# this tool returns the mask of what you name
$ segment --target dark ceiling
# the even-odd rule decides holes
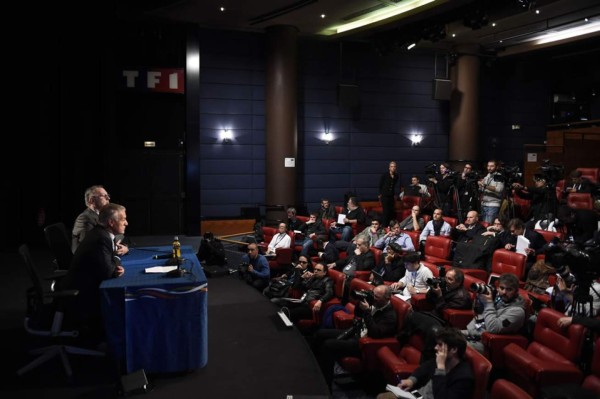
[[[124,0],[118,2],[121,17],[152,18],[194,23],[202,27],[262,32],[266,28],[273,25],[292,25],[297,27],[300,35],[327,40],[364,40],[374,42],[384,50],[403,50],[408,43],[417,42],[415,49],[433,48],[437,51],[451,51],[457,44],[478,43],[484,52],[490,52],[499,57],[531,52],[539,49],[600,38],[600,30],[575,39],[568,39],[543,45],[535,44],[534,37],[569,26],[600,24],[600,3],[595,0],[436,0],[411,11],[365,27],[333,35],[333,27],[354,21],[375,12],[395,9],[415,0],[182,0]]]

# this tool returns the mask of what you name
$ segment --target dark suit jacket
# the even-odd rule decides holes
[[[113,242],[109,233],[103,226],[97,225],[87,233],[85,238],[74,254],[69,271],[61,282],[61,289],[76,289],[80,291],[71,309],[76,320],[81,323],[92,324],[101,321],[100,304],[100,294],[99,287],[102,281],[113,277],[117,266],[113,256]]]
[[[81,242],[82,242],[85,237],[86,233],[98,224],[98,214],[90,208],[86,208],[83,212],[79,214],[75,220],[73,227],[72,234],[72,250],[74,253]]]

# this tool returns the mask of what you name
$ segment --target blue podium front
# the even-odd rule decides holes
[[[189,371],[205,366],[207,362],[207,279],[191,246],[182,246],[182,268],[187,271],[182,277],[167,277],[165,273],[154,274],[144,273],[147,267],[166,265],[167,259],[153,259],[154,255],[170,254],[171,246],[154,247],[131,248],[128,255],[123,257],[124,275],[118,278],[106,280],[100,285],[103,316],[109,347],[115,357],[125,365],[128,373],[142,368],[148,373],[163,373]]]

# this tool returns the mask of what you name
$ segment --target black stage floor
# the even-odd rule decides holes
[[[208,278],[208,362],[205,368],[178,375],[147,375],[153,390],[141,396],[149,398],[297,398],[330,398],[324,379],[306,341],[296,329],[286,329],[276,314],[277,308],[257,291],[234,277],[228,275],[223,277]],[[0,367],[0,395],[4,398],[105,398],[118,397],[115,384],[118,379],[107,359],[71,356],[75,377],[68,382],[59,360],[55,359],[21,377],[17,377],[15,371],[30,360],[27,350],[31,344],[22,327],[25,310],[25,289],[30,285],[20,259],[16,253],[3,253],[0,271],[0,306],[2,313],[0,348],[3,360]],[[39,266],[48,273],[53,270],[52,257],[47,248],[32,248],[33,255]],[[350,386],[347,391],[335,386],[333,398],[371,398],[360,389]],[[169,244],[172,237],[135,237],[131,240],[136,246]],[[237,265],[242,254],[234,248],[227,248],[230,266]],[[199,238],[182,237],[181,242],[198,248]]]

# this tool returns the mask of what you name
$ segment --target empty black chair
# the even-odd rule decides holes
[[[63,330],[63,321],[65,314],[65,302],[74,299],[78,294],[78,290],[45,291],[43,281],[38,272],[27,245],[23,244],[19,248],[19,253],[23,260],[32,284],[26,291],[27,299],[27,310],[24,322],[25,331],[30,335],[37,337],[47,337],[51,345],[31,350],[29,353],[39,355],[34,360],[19,369],[16,373],[20,376],[57,356],[60,357],[67,376],[71,377],[73,371],[67,354],[99,356],[105,356],[104,352],[72,346],[65,343],[78,337],[80,333],[76,330]]]
[[[47,243],[55,258],[55,262],[58,270],[69,270],[71,260],[73,256],[73,253],[71,249],[71,242],[66,227],[63,222],[59,222],[48,225],[44,228],[44,232]]]

